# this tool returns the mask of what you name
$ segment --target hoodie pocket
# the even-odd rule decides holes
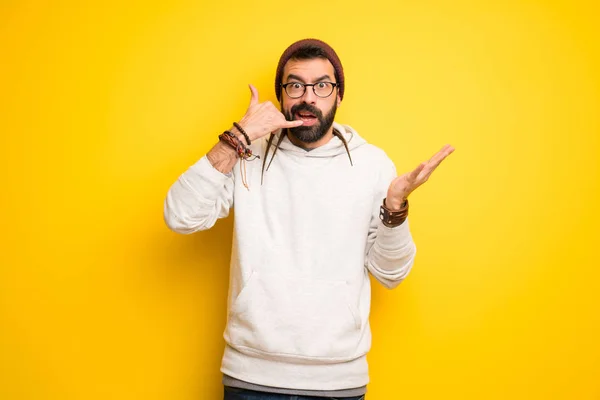
[[[289,278],[274,274],[255,271],[233,304],[229,318],[228,331],[229,343],[240,351],[254,353],[263,353],[279,359],[298,359],[340,361],[348,360],[353,358],[361,338],[363,325],[356,307],[358,292],[352,303],[349,291],[349,286],[346,281],[330,281],[308,280],[304,278]]]

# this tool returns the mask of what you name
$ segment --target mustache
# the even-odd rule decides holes
[[[298,113],[298,112],[305,111],[312,113],[314,115],[320,120],[323,118],[321,111],[317,108],[313,106],[306,103],[301,103],[293,106],[290,111],[292,115],[292,116]]]

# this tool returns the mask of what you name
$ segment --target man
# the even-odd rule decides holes
[[[165,221],[172,230],[186,234],[210,228],[235,205],[235,223],[231,263],[227,326],[224,335],[226,345],[221,366],[226,399],[256,399],[327,398],[363,399],[369,378],[366,355],[371,346],[369,273],[389,289],[397,286],[408,274],[413,264],[416,250],[408,226],[408,197],[454,149],[448,145],[413,171],[396,178],[395,166],[383,151],[369,144],[350,127],[334,122],[335,113],[343,98],[345,86],[342,64],[334,50],[321,40],[305,39],[291,45],[282,55],[276,71],[275,88],[282,112],[269,102],[260,103],[257,89],[251,86],[251,104],[240,121],[220,136],[220,140],[208,153],[181,175],[170,189],[165,202]]]

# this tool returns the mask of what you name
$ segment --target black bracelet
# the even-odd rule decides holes
[[[245,139],[248,145],[251,145],[251,142],[249,137],[242,127],[236,122],[233,122],[233,125],[241,132]]]

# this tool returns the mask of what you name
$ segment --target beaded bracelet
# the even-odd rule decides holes
[[[245,131],[237,122],[233,122],[233,125],[241,132],[244,137],[246,141],[247,145],[251,145],[251,142],[249,137]]]

